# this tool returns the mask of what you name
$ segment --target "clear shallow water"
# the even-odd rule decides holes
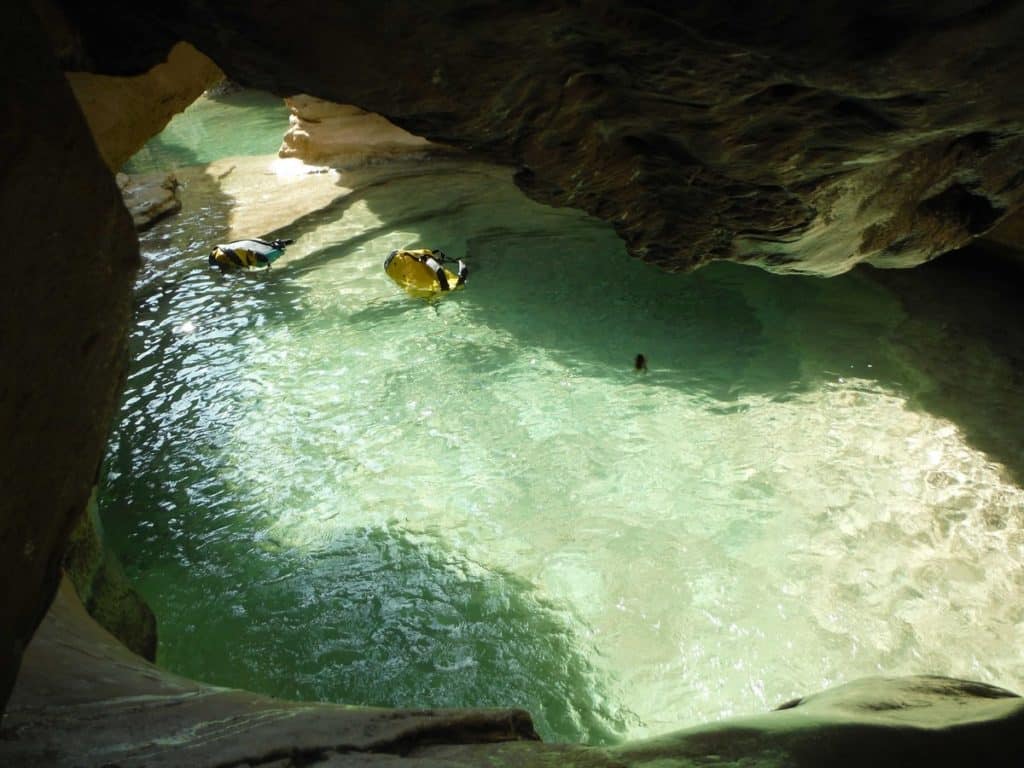
[[[140,173],[172,169],[177,166],[200,165],[230,156],[264,155],[277,152],[288,124],[289,111],[281,99],[261,91],[235,90],[217,96],[201,96],[181,114],[172,119],[164,131],[147,143],[124,167],[126,173]]]
[[[795,696],[868,674],[940,673],[1021,688],[1023,493],[996,462],[966,442],[957,425],[918,406],[936,387],[908,353],[908,316],[894,296],[858,274],[828,281],[777,277],[727,264],[687,276],[667,276],[627,257],[609,229],[572,212],[547,209],[523,200],[504,171],[475,164],[436,163],[373,169],[341,180],[358,191],[287,229],[298,241],[270,273],[219,275],[194,253],[203,233],[221,231],[224,201],[215,194],[144,236],[148,265],[140,290],[125,404],[112,441],[102,502],[108,533],[161,621],[160,663],[203,680],[285,696],[395,706],[524,706],[546,738],[603,742],[769,708]],[[435,304],[407,298],[384,276],[381,262],[391,248],[437,246],[473,265],[469,287]],[[979,354],[960,379],[990,382],[1000,363]],[[637,351],[650,360],[647,375],[631,369]]]

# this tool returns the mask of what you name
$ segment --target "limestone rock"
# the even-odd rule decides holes
[[[131,175],[118,172],[116,179],[126,207],[131,215],[136,230],[141,231],[147,229],[160,219],[177,212],[181,210],[181,201],[178,194],[178,179],[172,174],[159,172],[147,174]]]
[[[380,116],[351,105],[337,104],[306,95],[295,95],[285,100],[291,112],[288,129],[278,155],[283,158],[298,158],[307,163],[346,168],[372,161],[421,156],[441,148],[424,139],[413,135],[399,128]]]
[[[0,738],[0,764],[26,766],[150,766],[224,766],[250,762],[262,764],[290,756],[299,764],[315,764],[318,757],[332,752],[401,755],[417,746],[438,743],[484,743],[537,738],[527,714],[519,710],[397,710],[282,701],[245,692],[208,686],[162,671],[127,650],[87,615],[69,583],[64,582],[44,625],[34,638],[4,723],[4,738]]]
[[[198,98],[206,88],[220,80],[223,75],[214,62],[187,43],[180,43],[170,50],[165,61],[157,64],[147,72],[133,77],[112,77],[79,71],[67,71],[66,75],[99,149],[109,168],[115,172],[153,136],[160,132],[173,117]]]

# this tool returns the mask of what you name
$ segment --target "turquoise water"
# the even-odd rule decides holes
[[[195,188],[182,213],[146,233],[127,388],[107,459],[101,504],[108,535],[160,620],[159,663],[185,675],[287,697],[394,706],[522,706],[530,711],[545,739],[605,743],[776,706],[787,699],[868,674],[939,673],[1022,688],[1023,491],[936,406],[936,382],[908,350],[940,346],[915,327],[903,301],[862,274],[826,280],[774,276],[737,265],[717,265],[690,276],[666,275],[628,257],[609,228],[572,211],[544,208],[522,198],[505,170],[466,161],[380,166],[340,178],[353,193],[279,231],[297,240],[271,271],[223,275],[205,265],[205,252],[226,226],[223,193]],[[391,248],[437,246],[471,264],[470,285],[436,303],[408,298],[385,277],[381,263]],[[958,379],[994,381],[999,361],[982,350]],[[263,133],[266,114],[255,109],[253,133]],[[648,357],[648,373],[632,369],[639,352]],[[206,150],[182,152],[181,163]]]
[[[237,90],[213,97],[202,97],[173,119],[163,131],[130,159],[123,169],[125,173],[143,173],[151,171],[170,170],[180,166],[201,165],[229,156],[265,155],[277,152],[288,124],[289,111],[281,99],[261,91]]]

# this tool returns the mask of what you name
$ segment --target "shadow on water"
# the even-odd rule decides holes
[[[1015,289],[1024,272],[1017,262],[976,248],[912,270],[881,271],[864,268],[834,279],[782,276],[735,264],[714,264],[690,275],[670,275],[628,257],[611,229],[574,211],[543,208],[522,197],[504,172],[467,172],[466,165],[438,163],[395,175],[302,220],[288,231],[301,232],[343,215],[355,203],[365,203],[381,223],[352,239],[314,252],[293,267],[300,273],[313,271],[336,259],[348,258],[391,230],[415,232],[415,245],[441,247],[453,258],[465,258],[473,268],[468,288],[444,300],[459,303],[465,322],[498,328],[513,336],[517,348],[544,348],[568,368],[584,375],[629,380],[634,354],[644,352],[651,370],[644,384],[677,388],[705,398],[708,410],[727,412],[748,394],[783,400],[844,378],[862,379],[909,398],[912,405],[957,423],[973,445],[1007,466],[1018,482],[1024,481],[1024,429],[1014,401],[1024,356],[1024,333],[1017,317]],[[371,329],[416,305],[409,302],[370,303],[347,320]],[[512,349],[480,348],[473,352],[477,374],[501,373],[516,356]],[[449,354],[465,358],[467,349],[453,347]]]
[[[1024,327],[1020,313],[1020,287],[1024,282],[1024,266],[1017,255],[980,247],[969,247],[912,270],[872,270],[869,276],[901,299],[906,317],[887,339],[893,357],[904,364],[916,382],[910,401],[913,406],[956,423],[968,441],[1006,467],[1017,484],[1024,484],[1024,414],[1018,401],[1024,384]]]
[[[178,672],[215,684],[243,688],[281,697],[389,707],[522,707],[531,713],[539,733],[547,739],[605,745],[619,741],[631,718],[612,704],[567,616],[537,597],[532,585],[512,575],[487,570],[445,549],[438,539],[391,529],[346,529],[315,552],[302,552],[259,532],[237,530],[181,576],[190,587],[164,592],[143,581],[139,585],[160,616],[186,616],[193,626],[173,629],[161,643],[159,662]],[[216,644],[195,628],[215,627]],[[167,567],[183,567],[176,557]]]

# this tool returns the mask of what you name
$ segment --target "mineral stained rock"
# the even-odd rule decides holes
[[[157,626],[153,612],[129,582],[115,554],[105,543],[94,489],[85,513],[71,535],[63,563],[65,573],[91,616],[129,649],[140,656],[151,661],[155,660],[157,647]]]
[[[578,207],[612,223],[633,254],[672,270],[689,269],[715,259],[746,261],[777,271],[833,275],[862,262],[891,267],[919,264],[981,236],[1024,203],[1024,7],[1023,3],[828,1],[820,3],[641,2],[513,3],[493,1],[427,3],[210,3],[194,0],[173,4],[136,4],[123,11],[73,15],[94,70],[126,73],[152,66],[173,39],[189,40],[239,82],[283,94],[306,93],[376,112],[415,134],[517,166],[519,185],[541,202]]]

